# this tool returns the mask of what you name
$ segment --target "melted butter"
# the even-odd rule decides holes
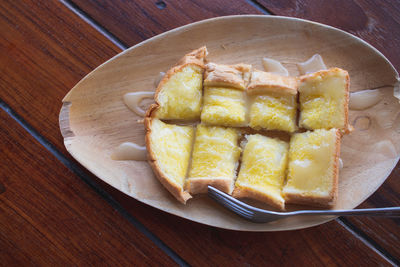
[[[144,117],[146,111],[142,109],[139,105],[142,100],[146,98],[153,98],[154,96],[154,92],[144,91],[142,92],[134,92],[125,94],[123,98],[125,105],[131,110],[138,115]]]
[[[342,169],[344,165],[343,166],[343,161],[340,157],[339,160],[339,169]]]
[[[160,72],[156,78],[155,77],[154,84],[155,88],[157,88],[161,80],[162,80],[166,73],[164,72]]]
[[[268,72],[279,75],[284,76],[289,76],[289,73],[287,69],[278,61],[273,59],[267,58],[263,58],[262,61],[263,66],[266,72]]]
[[[125,142],[125,143],[120,144],[111,155],[111,159],[116,160],[129,160],[142,161],[146,161],[147,159],[147,154],[146,147],[137,145],[137,144],[129,142]]]
[[[329,169],[330,165],[332,154],[333,149],[332,144],[324,144],[320,146],[313,146],[306,150],[311,159],[298,160],[294,160],[291,164],[291,170],[295,177],[292,181],[292,185],[297,188],[301,188],[303,190],[313,190],[320,187],[324,192],[327,188],[324,187],[324,182],[320,179],[326,175],[326,171]]]
[[[350,109],[355,110],[363,110],[371,107],[375,105],[381,101],[382,97],[382,95],[378,89],[374,89],[376,90],[365,90],[356,92],[352,92],[350,95],[349,106]]]
[[[304,62],[296,64],[301,75],[302,75],[319,71],[320,70],[326,70],[327,68],[322,58],[319,54],[316,54],[311,57],[311,58]]]

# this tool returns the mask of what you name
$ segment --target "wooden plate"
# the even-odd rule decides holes
[[[265,224],[250,223],[223,209],[206,196],[197,196],[185,206],[179,203],[165,190],[154,176],[147,162],[133,161],[112,161],[110,155],[120,143],[129,141],[144,145],[144,128],[137,120],[142,119],[130,111],[122,102],[122,98],[125,93],[137,91],[155,91],[154,82],[160,71],[166,71],[186,53],[205,44],[209,51],[208,60],[228,64],[241,62],[253,64],[257,68],[262,69],[261,57],[269,57],[283,62],[293,76],[298,74],[295,63],[304,61],[314,54],[320,53],[329,67],[335,66],[348,70],[351,78],[351,91],[380,88],[383,98],[377,105],[362,111],[350,111],[350,122],[355,125],[356,130],[343,139],[341,156],[345,167],[340,171],[339,194],[337,209],[354,208],[374,192],[385,180],[399,160],[400,148],[400,110],[398,100],[393,95],[393,88],[399,78],[398,73],[386,58],[374,48],[360,39],[343,31],[324,25],[300,19],[284,17],[248,15],[250,16],[232,16],[215,18],[180,27],[147,40],[121,53],[100,66],[84,78],[65,96],[60,114],[60,126],[66,148],[76,160],[101,179],[119,190],[144,203],[175,215],[204,224],[222,228],[249,231],[272,231],[304,228],[323,223],[334,217],[297,217]]]

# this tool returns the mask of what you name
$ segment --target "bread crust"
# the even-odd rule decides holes
[[[186,201],[193,197],[186,191],[184,191],[182,186],[171,180],[163,173],[159,165],[158,166],[157,158],[152,148],[151,144],[150,137],[152,130],[152,123],[154,118],[150,115],[154,112],[152,111],[158,107],[154,104],[148,109],[147,113],[151,116],[147,116],[144,120],[145,127],[146,131],[145,140],[147,152],[147,158],[150,165],[157,178],[166,189],[179,201],[184,204],[186,204]]]
[[[299,204],[303,204],[310,205],[318,207],[329,208],[333,207],[336,203],[337,198],[338,194],[338,185],[339,165],[340,147],[342,134],[339,129],[336,129],[335,136],[335,146],[333,166],[333,171],[332,175],[333,181],[332,190],[327,197],[309,196],[306,197],[300,194],[296,193],[290,193],[284,192],[284,198],[286,203]]]
[[[245,90],[250,78],[251,65],[245,64],[227,65],[211,63],[207,63],[206,67],[204,83],[204,86],[211,87],[228,87],[237,89],[241,90]]]
[[[263,94],[268,93],[277,93],[289,95],[296,95],[298,90],[298,83],[296,78],[288,76],[283,76],[258,70],[254,70],[251,75],[251,80],[247,88],[247,91],[249,95]]]
[[[228,194],[231,194],[233,190],[234,184],[234,183],[233,179],[223,178],[190,178],[189,180],[188,178],[186,185],[186,189],[190,194],[195,195],[193,194],[207,193],[208,189],[208,185],[212,186]]]
[[[355,129],[350,124],[348,120],[349,104],[349,96],[350,80],[348,72],[345,70],[338,68],[334,67],[336,68],[331,68],[327,70],[322,70],[312,73],[300,76],[299,79],[299,84],[306,81],[310,79],[314,79],[315,77],[319,76],[323,77],[333,72],[343,72],[345,76],[345,100],[343,105],[344,111],[344,124],[343,128],[340,128],[340,132],[343,134],[347,134],[352,132]]]
[[[159,101],[159,95],[163,89],[165,83],[169,81],[172,76],[179,72],[184,68],[190,65],[196,66],[200,68],[204,71],[205,67],[206,57],[208,53],[206,46],[201,47],[187,54],[182,58],[178,62],[175,66],[168,70],[157,86],[154,97],[156,103],[156,107],[152,113],[155,114],[155,111],[162,105]]]
[[[233,198],[246,198],[255,199],[268,204],[280,210],[284,210],[285,208],[285,202],[283,201],[278,201],[277,199],[273,198],[268,195],[261,192],[250,187],[236,186],[232,194]]]

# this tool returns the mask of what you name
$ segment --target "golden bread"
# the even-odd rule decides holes
[[[337,68],[323,70],[296,78],[252,69],[251,65],[242,64],[228,65],[211,63],[205,64],[206,47],[202,47],[184,56],[175,67],[169,70],[158,86],[155,96],[155,104],[151,105],[146,114],[145,120],[148,160],[158,179],[183,204],[195,194],[207,192],[207,186],[210,185],[237,198],[249,198],[264,202],[280,210],[284,210],[286,204],[304,204],[323,207],[333,207],[337,198],[339,159],[341,134],[349,132],[348,117],[349,77],[347,71]],[[275,130],[289,132],[291,136],[290,143],[259,134],[259,130]],[[297,121],[298,97],[299,99],[300,116],[299,126],[312,131],[297,133]],[[184,126],[168,124],[161,120],[176,120],[198,125]],[[238,145],[244,131],[251,133],[245,137],[240,146]],[[242,150],[240,169],[235,183],[236,174]],[[252,127],[239,129],[233,127]]]
[[[292,136],[290,141],[289,158],[287,181],[283,189],[283,193],[286,203],[304,204],[325,207],[330,207],[334,205],[337,197],[339,164],[340,144],[341,135],[339,130],[334,128],[330,130],[320,129],[311,132],[297,133]]]
[[[188,192],[184,191],[184,184],[189,164],[194,136],[194,128],[191,126],[182,126],[167,124],[155,118],[145,118],[146,136],[146,146],[148,153],[148,160],[154,172],[159,180],[169,192],[181,202],[184,203],[192,197]]]
[[[300,113],[299,126],[310,130],[317,129],[328,129],[335,128],[339,129],[343,132],[349,132],[348,117],[349,87],[349,76],[347,71],[337,68],[332,68],[328,70],[322,70],[317,72],[302,76],[299,79],[299,91]]]
[[[213,125],[228,126],[246,126],[246,103],[245,94],[243,91],[234,89],[219,87],[205,87],[204,91],[203,108],[201,114],[201,121],[207,124]]]
[[[238,177],[235,183],[235,188],[232,195],[238,198],[246,197],[256,199],[267,203],[281,210],[284,210],[284,199],[281,192],[284,181],[287,164],[288,152],[288,143],[280,140],[271,138],[257,134],[245,136],[247,141],[244,146],[241,165]]]
[[[207,50],[206,47],[202,47],[186,55],[180,60],[176,66],[169,70],[158,85],[155,95],[155,101],[157,106],[152,115],[160,119],[175,120],[196,120],[200,119],[202,94],[202,89],[205,58],[207,54]]]
[[[253,70],[251,77],[251,81],[248,87],[247,92],[250,97],[250,119],[249,126],[255,129],[280,130],[282,131],[293,132],[297,129],[296,121],[297,109],[297,83],[296,78],[287,76],[282,76],[257,70]]]
[[[228,65],[219,64],[211,63],[206,64],[206,69],[204,79],[204,86],[213,87],[224,87],[235,88],[241,90],[245,90],[250,78],[251,65],[244,64]]]
[[[191,194],[206,193],[208,185],[212,185],[220,190],[230,194],[233,190],[233,186],[241,150],[238,145],[239,133],[236,129],[213,126],[207,126],[199,124],[196,130],[196,134],[191,163],[188,178],[186,184],[186,188]]]

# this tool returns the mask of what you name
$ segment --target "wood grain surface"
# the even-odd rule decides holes
[[[100,33],[78,17],[61,3],[57,1],[35,1],[31,0],[17,1],[1,1],[0,8],[0,23],[1,27],[0,44],[0,53],[2,57],[0,64],[1,75],[0,80],[0,98],[8,104],[15,111],[22,116],[25,121],[39,131],[42,135],[59,149],[63,149],[58,123],[58,118],[61,100],[70,89],[81,79],[94,68],[121,51]]]
[[[212,0],[214,1],[203,0],[191,1],[187,0],[179,1],[168,0],[160,1],[149,1],[145,0],[133,1],[116,0],[102,3],[96,0],[72,0],[72,2],[120,40],[127,46],[131,46],[156,35],[183,25],[201,20],[219,16],[242,14],[261,14],[260,10],[249,4],[245,0],[238,1]]]
[[[130,265],[152,261],[156,264],[169,265],[170,261],[157,247],[139,233],[89,187],[36,142],[21,128],[7,116],[1,113],[1,160],[9,170],[1,168],[0,185],[0,263],[49,265],[63,261],[78,265],[102,263]],[[2,57],[0,64],[0,97],[29,125],[35,129],[60,151],[66,155],[58,127],[58,114],[63,96],[82,78],[95,67],[119,52],[119,48],[62,4],[55,1],[25,1],[3,1],[0,5],[0,50]],[[263,263],[297,263],[319,265],[387,264],[388,263],[349,231],[336,222],[309,229],[294,232],[263,234],[226,231],[195,224],[146,206],[104,184],[92,175],[87,177],[98,183],[132,214],[184,259],[194,265],[204,265],[208,263],[223,264],[259,265]],[[161,32],[190,22],[221,15],[256,13],[261,11],[244,1],[230,3],[221,0],[212,2],[200,0],[196,3],[168,1],[141,1],[137,7],[129,1],[87,1],[75,1],[78,6],[127,45],[132,45]],[[398,231],[398,222],[392,221],[384,227],[388,230],[382,234],[377,226],[383,219],[363,219],[352,223],[396,257],[400,258],[392,231]],[[385,184],[378,195],[378,201],[398,201],[398,190],[391,186],[386,191]],[[145,14],[137,17],[133,16],[137,10],[144,10]],[[399,174],[398,168],[390,180],[398,180]],[[121,20],[118,15],[129,10]],[[377,18],[380,24],[383,18]]]
[[[103,264],[128,266],[140,262],[144,264],[173,265],[173,261],[152,242],[111,207],[95,192],[86,185],[34,139],[15,121],[2,110],[0,110],[0,144],[2,151],[0,158],[2,163],[0,184],[3,189],[0,193],[0,265],[4,266],[49,265],[99,265]]]

